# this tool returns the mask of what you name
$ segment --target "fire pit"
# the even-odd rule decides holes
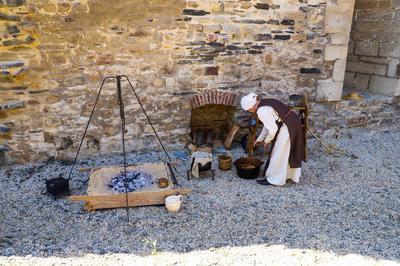
[[[92,169],[90,174],[88,187],[86,195],[74,195],[69,197],[70,200],[77,201],[85,201],[85,209],[90,211],[99,209],[118,208],[129,206],[130,207],[154,205],[163,205],[167,196],[179,194],[184,195],[190,193],[191,189],[178,188],[174,188],[169,168],[166,163],[146,163],[144,164],[134,165],[127,167],[128,178],[133,182],[129,183],[134,190],[129,190],[125,193],[124,181],[125,175],[120,173],[125,169],[120,166],[96,168]],[[157,180],[162,180],[167,181],[167,186],[160,187]],[[116,182],[117,191],[109,185]]]
[[[126,178],[124,172],[119,175],[111,179],[110,184],[109,182],[109,187],[116,191],[121,192],[131,192],[136,191],[154,184],[154,178],[150,175],[137,171],[133,171],[131,172],[127,172],[126,176]],[[125,188],[125,184],[126,182],[126,186]]]

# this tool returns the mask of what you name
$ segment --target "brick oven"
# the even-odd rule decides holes
[[[235,106],[236,95],[225,91],[213,90],[208,92],[195,95],[190,101],[191,107],[191,116],[190,123],[192,143],[198,147],[203,145],[212,146],[221,142],[227,137],[229,131],[234,125],[234,113],[236,109]]]

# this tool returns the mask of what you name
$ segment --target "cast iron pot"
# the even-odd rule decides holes
[[[69,180],[64,178],[60,175],[59,177],[45,180],[46,184],[46,189],[49,194],[56,198],[59,198],[63,196],[70,195],[69,184]]]
[[[211,169],[211,162],[209,162],[204,165],[199,164],[199,166],[198,171],[202,172],[207,171]]]
[[[237,174],[240,178],[247,179],[254,179],[258,177],[260,170],[260,168],[263,163],[262,161],[256,158],[252,157],[244,157],[237,159],[234,163],[236,167]]]

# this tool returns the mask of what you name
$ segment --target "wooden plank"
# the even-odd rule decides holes
[[[231,149],[232,143],[237,133],[240,128],[238,125],[234,125],[229,132],[227,137],[223,143],[225,149]]]
[[[166,190],[147,192],[149,191],[141,192],[134,192],[128,193],[128,206],[133,207],[155,205],[163,205],[166,197],[170,195],[174,195],[178,194],[185,195],[189,194],[192,191],[189,189],[164,189]],[[126,207],[126,199],[124,193],[120,193],[116,195],[80,195],[70,196],[69,199],[73,201],[86,201],[85,208],[86,210],[90,211],[98,209],[104,209]]]

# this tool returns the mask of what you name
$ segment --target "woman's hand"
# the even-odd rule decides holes
[[[264,142],[262,141],[257,141],[254,143],[254,147],[258,147],[262,145],[263,145]]]
[[[268,143],[264,142],[263,145],[264,143],[264,148],[265,150],[269,150],[270,144],[271,143]]]

